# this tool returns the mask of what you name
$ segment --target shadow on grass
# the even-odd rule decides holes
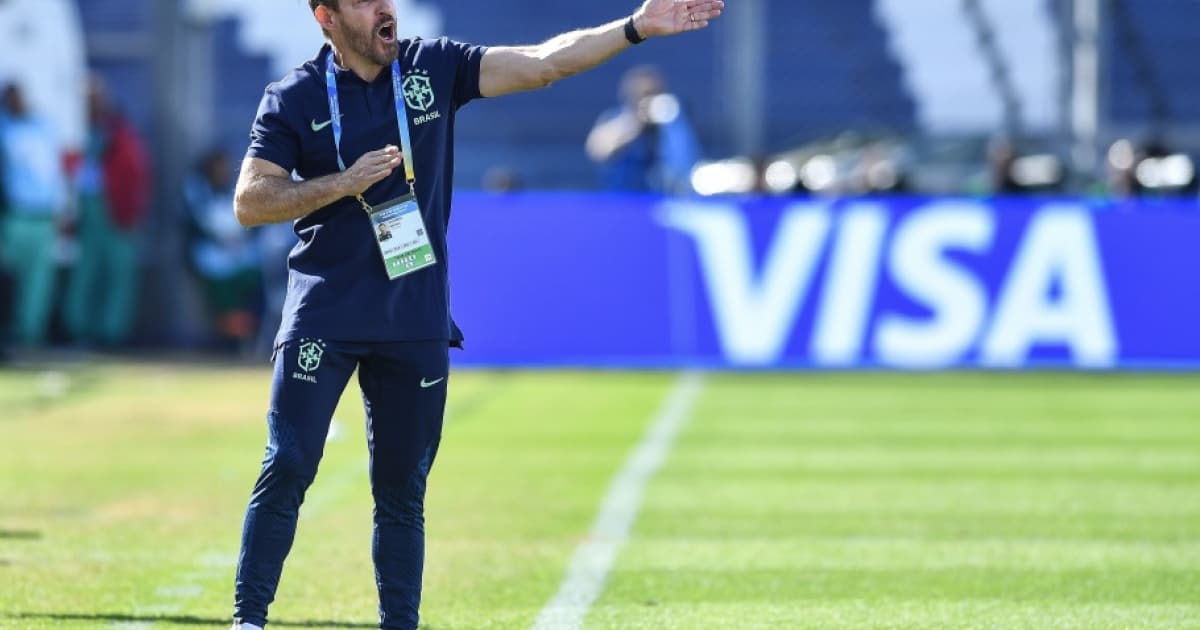
[[[40,612],[18,612],[7,614],[0,613],[0,620],[9,619],[54,621],[67,622],[71,621],[125,623],[167,623],[183,625],[207,626],[217,628],[227,627],[231,622],[229,618],[209,618],[185,615],[142,615],[115,613],[62,613]],[[289,621],[272,619],[269,627],[356,629],[364,628],[369,629],[377,629],[379,624],[312,620]]]
[[[38,540],[42,538],[41,532],[29,530],[8,530],[0,529],[0,539],[23,540]]]

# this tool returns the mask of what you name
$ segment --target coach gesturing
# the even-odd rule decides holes
[[[289,258],[289,288],[276,345],[266,455],[246,513],[236,585],[234,628],[263,627],[296,529],[298,510],[317,469],[332,413],[355,367],[366,410],[372,492],[375,501],[373,551],[380,601],[380,627],[412,629],[417,627],[424,553],[423,507],[426,479],[439,445],[448,377],[448,347],[459,345],[463,337],[450,316],[446,240],[452,194],[453,128],[458,109],[472,99],[539,88],[593,67],[642,39],[705,28],[725,7],[721,0],[647,0],[633,16],[599,27],[562,34],[540,45],[486,48],[446,40],[398,39],[392,0],[308,0],[328,42],[314,58],[267,88],[251,132],[251,142],[238,182],[235,207],[238,219],[245,226],[292,220],[300,240]]]

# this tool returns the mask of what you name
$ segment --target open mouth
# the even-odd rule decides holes
[[[377,36],[385,42],[388,43],[394,42],[396,37],[396,30],[394,21],[389,20],[380,25],[377,30]]]

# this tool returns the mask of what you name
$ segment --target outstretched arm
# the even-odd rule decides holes
[[[489,48],[481,61],[480,90],[482,95],[490,97],[545,87],[559,80],[595,67],[631,45],[625,35],[625,25],[629,17],[602,26],[565,33],[538,45]],[[635,29],[642,38],[671,35],[706,28],[711,20],[719,17],[724,7],[724,0],[647,0],[633,15]]]

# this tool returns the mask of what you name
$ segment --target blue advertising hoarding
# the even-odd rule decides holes
[[[454,313],[467,334],[466,352],[455,354],[458,364],[665,367],[688,365],[740,368],[883,368],[916,369],[964,367],[1200,368],[1200,205],[1190,202],[1108,205],[1069,199],[789,199],[767,198],[681,199],[589,194],[457,195],[450,237]]]

